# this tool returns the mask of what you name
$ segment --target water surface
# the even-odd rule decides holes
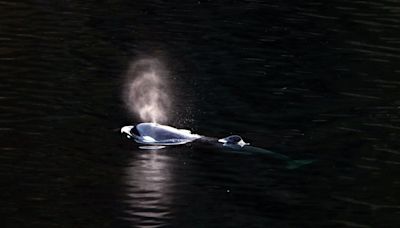
[[[38,1],[0,1],[0,214],[3,227],[399,227],[400,203],[400,153],[398,140],[400,133],[400,69],[398,63],[400,59],[400,4],[395,1],[282,1],[267,3],[259,1],[191,1],[184,3],[177,1]],[[319,161],[295,171],[285,169],[267,158],[220,153],[183,146],[154,151],[140,151],[136,145],[120,136],[119,127],[138,121],[125,108],[122,99],[123,76],[131,61],[145,55],[161,57],[174,77],[175,115],[169,124],[190,129],[199,134],[221,137],[234,133],[242,136],[246,142],[299,159],[310,158]]]

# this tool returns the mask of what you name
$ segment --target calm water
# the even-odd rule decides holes
[[[0,218],[2,227],[362,227],[400,227],[400,65],[400,4],[396,1],[276,1],[269,3],[257,1],[99,1],[0,1]],[[131,61],[145,55],[156,56],[163,59],[174,78],[174,115],[170,124],[191,129],[198,133],[217,137],[237,133],[252,144],[300,159],[317,159],[315,163],[296,170],[288,170],[273,163],[266,157],[247,156],[198,150],[185,146],[155,151],[143,151],[119,134],[119,127],[139,121],[127,112],[122,101],[123,75]]]

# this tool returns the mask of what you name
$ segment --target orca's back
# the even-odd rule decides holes
[[[161,125],[153,123],[141,123],[136,126],[138,131],[140,134],[140,136],[149,136],[155,140],[158,141],[164,141],[173,139],[177,140],[188,139],[192,139],[197,138],[197,135],[194,135],[189,132],[191,131],[186,130],[182,130],[163,125]]]

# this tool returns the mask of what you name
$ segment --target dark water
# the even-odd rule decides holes
[[[258,1],[106,1],[0,1],[0,220],[3,227],[400,227],[400,65],[400,4],[396,1],[273,1],[266,3]],[[145,54],[162,58],[174,77],[175,116],[170,124],[191,129],[206,135],[220,137],[236,132],[251,143],[299,159],[317,159],[315,163],[296,170],[287,170],[266,158],[195,150],[187,145],[153,152],[138,150],[136,145],[121,137],[118,128],[136,121],[125,109],[121,96],[124,73],[131,61]]]

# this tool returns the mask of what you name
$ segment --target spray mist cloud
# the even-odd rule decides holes
[[[141,59],[136,61],[131,64],[126,76],[127,79],[125,87],[124,98],[126,104],[130,112],[134,113],[143,122],[149,122],[166,123],[169,119],[171,104],[171,98],[168,87],[168,73],[162,63],[157,59],[147,58],[145,59]]]

